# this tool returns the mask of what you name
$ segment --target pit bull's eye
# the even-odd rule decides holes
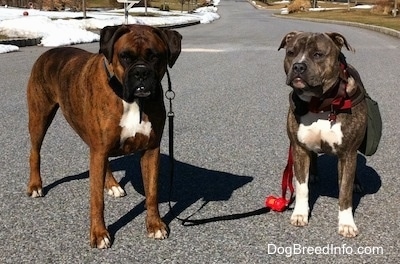
[[[287,56],[294,56],[294,51],[292,50],[287,50],[286,53]]]
[[[315,57],[313,58],[319,59],[323,57],[325,55],[321,52],[315,52],[313,56]]]

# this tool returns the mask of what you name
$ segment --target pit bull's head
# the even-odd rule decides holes
[[[286,55],[284,61],[284,68],[287,75],[286,84],[292,87],[298,96],[302,98],[316,97],[320,97],[324,94],[337,83],[341,73],[340,58],[343,45],[347,50],[353,50],[342,35],[338,33],[321,33],[299,32],[289,32],[283,39],[278,50],[282,48],[286,48]]]

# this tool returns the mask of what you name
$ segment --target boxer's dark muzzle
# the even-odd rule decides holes
[[[132,67],[128,70],[128,74],[126,75],[124,83],[123,99],[128,102],[132,102],[136,98],[147,98],[155,95],[156,91],[159,86],[159,82],[155,71],[149,68],[144,65],[137,65]]]

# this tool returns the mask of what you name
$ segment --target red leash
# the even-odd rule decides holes
[[[265,206],[269,208],[274,211],[281,212],[282,212],[287,209],[294,199],[294,189],[292,179],[293,181],[293,163],[292,148],[293,147],[289,146],[288,161],[283,173],[282,181],[281,185],[282,191],[282,197],[268,196],[265,201]],[[289,188],[290,192],[290,198],[286,199],[287,188]]]
[[[340,82],[333,92],[334,92],[334,96],[323,101],[318,98],[313,97],[309,105],[309,111],[316,113],[323,111],[330,111],[330,114],[328,116],[328,120],[332,122],[336,122],[336,115],[338,110],[346,110],[351,109],[352,105],[352,101],[348,96],[346,91],[347,81],[348,76],[346,71],[347,65],[345,62],[345,59],[342,53],[339,59],[341,61],[340,65],[345,81],[345,85],[342,87]],[[293,166],[292,147],[290,144],[289,148],[288,159],[286,167],[283,173],[282,181],[281,185],[282,191],[282,197],[268,196],[265,201],[265,206],[270,209],[274,211],[281,212],[285,211],[294,200],[293,173]],[[286,199],[287,187],[290,191],[290,198]]]

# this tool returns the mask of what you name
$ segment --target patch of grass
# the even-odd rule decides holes
[[[3,39],[8,39],[8,37],[4,35],[1,35],[0,33],[0,40]]]
[[[355,9],[347,10],[347,4],[340,3],[336,3],[324,2],[320,1],[322,2],[318,2],[318,6],[324,8],[340,7],[343,8],[339,10],[335,10],[319,11],[320,12],[313,11],[293,13],[284,16],[296,17],[301,18],[312,18],[317,19],[332,20],[354,22],[366,24],[379,26],[389,28],[400,31],[400,16],[394,17],[390,15],[380,14],[371,12],[371,10]],[[279,10],[287,6],[284,4],[274,4],[271,0],[271,3],[266,4],[260,1],[256,1],[259,5],[269,9]],[[354,7],[354,4],[350,5]]]

